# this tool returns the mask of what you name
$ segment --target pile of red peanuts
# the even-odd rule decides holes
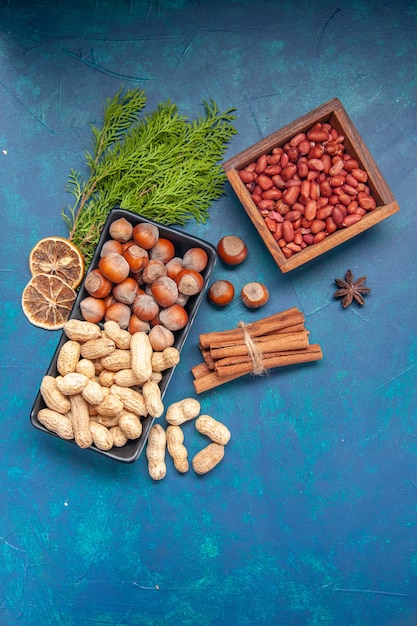
[[[375,209],[377,205],[367,184],[368,178],[367,172],[361,168],[359,162],[346,151],[343,136],[328,123],[317,123],[306,132],[299,133],[283,146],[274,148],[270,154],[262,154],[258,159],[239,171],[240,178],[250,193],[252,199],[286,259],[310,245],[318,243],[339,229],[346,228],[361,220],[366,213]]]

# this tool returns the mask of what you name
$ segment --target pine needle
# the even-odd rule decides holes
[[[179,114],[177,106],[169,101],[160,103],[154,111],[142,115],[146,102],[145,92],[134,89],[125,93],[119,92],[106,102],[102,129],[91,125],[92,137],[92,151],[85,154],[89,175],[86,181],[78,171],[71,170],[66,189],[75,197],[75,202],[61,213],[69,228],[71,241],[80,248],[88,266],[110,210],[115,207],[120,207],[167,225],[183,225],[192,218],[203,224],[208,220],[210,204],[224,193],[225,175],[220,163],[230,139],[237,132],[232,123],[235,118],[235,108],[221,113],[213,100],[203,102],[204,114],[191,122]]]

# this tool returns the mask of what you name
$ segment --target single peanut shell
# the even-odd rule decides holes
[[[70,440],[74,439],[74,433],[71,419],[69,417],[48,408],[40,410],[37,415],[38,421],[50,431],[53,432],[63,439]]]
[[[122,400],[125,410],[129,411],[134,413],[140,417],[144,417],[147,415],[147,411],[145,401],[142,394],[135,390],[131,388],[118,386],[119,385],[112,385],[110,388],[110,393],[118,396]]]
[[[95,421],[90,421],[90,428],[93,440],[94,445],[99,449],[105,451],[110,450],[113,446],[113,438],[109,428]]]
[[[224,446],[216,443],[211,443],[195,455],[192,461],[194,471],[198,474],[205,474],[210,471],[220,463],[224,456]]]
[[[123,387],[127,387],[140,386],[144,382],[141,377],[136,374],[133,369],[130,368],[126,369],[122,369],[114,373],[114,383],[119,386]]]
[[[139,417],[135,413],[124,411],[119,415],[118,424],[128,439],[136,439],[140,437],[142,433],[142,424]]]
[[[104,400],[104,394],[103,387],[99,383],[94,381],[90,381],[82,390],[82,394],[84,398],[89,404],[98,405]]]
[[[146,451],[146,455],[148,460],[148,470],[150,477],[154,480],[160,480],[164,478],[166,474],[165,454],[166,448],[166,433],[160,424],[154,424],[150,430],[148,438],[148,442]]]
[[[98,339],[101,335],[101,329],[99,325],[89,322],[82,320],[72,319],[67,321],[64,325],[63,329],[68,338],[77,341],[81,342],[85,342],[92,339]]]
[[[145,401],[146,408],[147,412],[151,417],[156,418],[160,418],[164,411],[164,405],[161,398],[161,391],[159,386],[157,382],[149,380],[143,384],[142,389],[142,394]]]
[[[151,359],[153,352],[153,350],[149,340],[148,334],[144,332],[137,332],[132,335],[130,344],[131,360],[131,368],[139,382],[136,384],[141,384],[149,380],[152,373],[152,366]]]
[[[79,342],[72,340],[67,340],[61,347],[57,359],[57,369],[60,374],[64,376],[69,373],[75,372],[77,364],[79,360],[80,356],[81,347]]]
[[[180,426],[171,425],[167,427],[166,434],[167,446],[168,452],[172,458],[177,471],[184,473],[189,470],[188,453],[187,449],[184,444],[184,435]]]
[[[108,370],[103,370],[100,372],[99,377],[99,382],[101,386],[105,388],[109,388],[114,384],[115,372],[112,372]]]
[[[56,379],[52,376],[47,375],[43,377],[40,388],[40,391],[47,407],[48,408],[61,414],[66,414],[70,409],[70,403],[68,397],[61,392],[58,388]]]
[[[113,439],[113,445],[118,448],[122,447],[127,443],[128,439],[128,438],[123,431],[119,425],[118,424],[109,428],[110,431]]]
[[[104,398],[101,403],[96,406],[98,414],[107,417],[115,417],[119,415],[123,411],[124,407],[122,400],[118,396],[113,394],[110,394]]]
[[[95,376],[95,367],[93,361],[92,361],[88,359],[80,359],[77,364],[75,370],[77,373],[81,373],[88,377],[88,378],[93,379]]]
[[[82,389],[91,381],[84,374],[73,372],[69,373],[56,379],[58,388],[64,395],[69,396],[81,393]]]
[[[117,348],[109,355],[105,356],[101,358],[101,363],[104,368],[111,371],[117,372],[123,369],[127,369],[131,367],[131,355],[130,350],[124,350]]]
[[[166,415],[166,420],[169,424],[178,426],[198,416],[200,409],[200,403],[197,399],[191,398],[185,398],[177,402],[173,403],[167,408]]]
[[[113,320],[110,320],[104,323],[104,335],[113,340],[117,348],[125,350],[129,349],[131,340],[131,335],[128,330],[121,329],[118,323]]]
[[[213,442],[218,444],[225,445],[229,442],[231,435],[230,430],[221,422],[216,420],[209,415],[200,415],[195,422],[195,426],[198,432],[204,435],[209,437]]]
[[[161,372],[174,366],[178,364],[180,360],[180,354],[177,348],[173,347],[166,347],[162,352],[155,352],[152,354],[151,361],[152,370],[155,372]]]
[[[74,435],[75,440],[78,446],[82,448],[87,448],[91,446],[93,442],[93,438],[90,429],[90,417],[88,408],[88,404],[81,394],[81,393],[70,396],[71,410],[70,412]]]
[[[82,344],[81,349],[81,355],[83,358],[92,359],[90,360],[100,359],[112,353],[116,348],[114,341],[106,337],[101,337],[96,339],[92,339]]]

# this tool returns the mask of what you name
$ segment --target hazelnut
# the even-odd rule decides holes
[[[221,260],[228,265],[237,265],[243,262],[246,258],[248,253],[246,243],[240,237],[233,235],[226,235],[217,243],[217,252]]]
[[[258,282],[247,283],[242,289],[241,294],[241,299],[244,305],[250,308],[257,308],[261,307],[266,304],[269,299],[269,293],[267,288],[262,284]]]
[[[225,306],[231,302],[234,296],[235,291],[232,283],[226,280],[218,280],[211,285],[208,292],[208,296],[210,301],[218,306]]]

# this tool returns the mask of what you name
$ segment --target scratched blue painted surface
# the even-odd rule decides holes
[[[417,2],[256,1],[113,1],[35,2],[0,1],[0,187],[3,224],[0,233],[2,299],[0,304],[2,400],[1,409],[0,623],[7,625],[126,625],[271,626],[413,626],[417,620],[417,550],[416,291],[415,202]],[[323,346],[324,361],[273,373],[259,380],[245,379],[201,396],[203,411],[226,421],[233,434],[224,463],[206,477],[178,476],[170,465],[166,479],[156,485],[148,478],[144,456],[133,466],[122,466],[36,432],[29,424],[30,407],[60,335],[30,327],[20,310],[20,295],[29,277],[27,258],[31,246],[43,236],[67,233],[59,212],[70,200],[64,190],[70,168],[83,169],[83,151],[89,147],[88,122],[100,123],[104,100],[123,84],[146,89],[149,108],[170,97],[185,115],[197,116],[203,99],[214,98],[222,109],[234,106],[238,109],[237,134],[228,148],[229,157],[330,98],[339,97],[377,161],[401,207],[401,212],[335,252],[285,276],[279,272],[228,186],[224,197],[213,205],[208,225],[188,224],[187,230],[214,243],[228,231],[246,237],[251,252],[245,264],[231,270],[217,265],[215,277],[231,277],[237,287],[249,279],[264,280],[272,295],[264,315],[296,305],[304,311],[312,339]],[[251,315],[237,302],[221,312],[203,304],[166,397],[167,403],[193,393],[189,368],[198,361],[198,332],[226,328]],[[334,279],[350,267],[356,275],[366,274],[372,291],[364,307],[345,310],[332,298]],[[190,427],[185,432],[191,455],[203,444]]]

